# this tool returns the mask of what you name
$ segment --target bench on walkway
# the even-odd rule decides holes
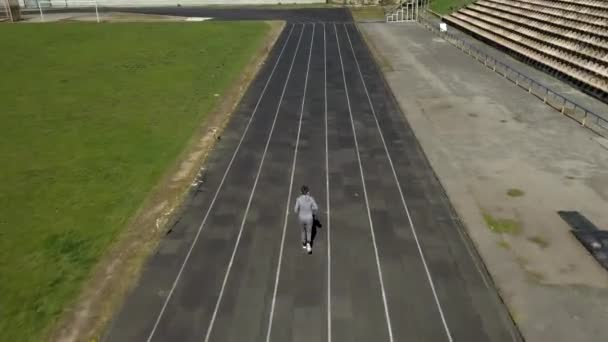
[[[572,228],[571,232],[598,262],[608,271],[608,231],[601,230],[585,217],[577,211],[559,211],[558,213]]]

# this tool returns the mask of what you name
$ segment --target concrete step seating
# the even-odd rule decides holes
[[[556,9],[560,9],[573,12],[591,14],[597,16],[608,18],[608,2],[604,1],[566,0],[553,0],[549,1],[545,0],[519,0],[517,1],[528,3],[534,3]]]
[[[502,12],[504,16],[518,17],[531,23],[538,27],[545,27],[556,33],[563,32],[571,32],[585,38],[580,38],[590,43],[596,43],[603,46],[608,42],[608,31],[601,26],[591,25],[581,22],[550,15],[543,14],[537,12],[499,4],[494,1],[486,1],[482,0],[474,4],[477,8],[481,7]]]
[[[596,32],[601,35],[605,36],[608,35],[606,28],[608,28],[608,22],[604,19],[586,14],[560,10],[552,9],[545,6],[526,3],[522,1],[504,0],[485,0],[478,3],[488,4],[488,2],[511,7],[529,13],[529,15],[535,14],[543,16],[548,20],[557,21],[557,23],[566,23],[572,25],[579,26],[589,32]]]
[[[584,5],[588,7],[595,7],[599,8],[608,9],[608,3],[604,0],[556,0],[553,2],[570,3],[568,4]]]
[[[517,23],[497,17],[498,13],[490,14],[482,9],[479,12],[473,5],[468,9],[464,9],[458,13],[466,14],[471,17],[484,21],[489,24],[501,27],[520,34],[522,36],[536,40],[543,45],[551,45],[558,48],[562,48],[568,52],[577,55],[584,59],[591,59],[604,65],[608,66],[608,48],[598,47],[588,44],[582,41],[551,33],[544,32],[529,25]]]
[[[445,21],[513,51],[529,60],[539,63],[570,77],[575,80],[602,92],[608,93],[608,1],[584,0],[575,1],[571,0],[481,0],[445,17]]]
[[[548,20],[552,18],[544,18],[541,16],[528,15],[527,12],[503,6],[495,6],[489,2],[489,4],[483,1],[479,2],[468,7],[473,10],[486,13],[494,16],[501,17],[506,20],[523,25],[532,27],[544,32],[561,36],[580,41],[599,48],[603,48],[608,46],[608,30],[602,35],[597,35],[597,29],[592,32],[588,32],[584,30],[580,30],[576,23],[572,23],[572,25],[562,25],[556,24]]]
[[[578,81],[589,85],[604,92],[608,92],[608,82],[592,74],[556,59],[534,50],[515,43],[502,37],[469,24],[455,17],[451,16],[448,21],[452,24],[476,34],[481,37],[497,43],[535,62],[545,65]]]
[[[505,27],[497,27],[477,18],[470,16],[464,10],[457,13],[453,14],[456,18],[487,31],[491,32],[506,39],[510,40],[529,48],[545,54],[561,61],[567,63],[577,66],[581,69],[583,69],[592,74],[594,73],[608,80],[608,67],[600,64],[592,60],[583,58],[553,45],[541,43],[537,40],[529,38],[522,34],[513,31]]]
[[[608,23],[608,9],[598,8],[593,8],[576,5],[565,5],[562,3],[557,1],[535,0],[516,0],[518,3],[544,7],[546,11],[562,16],[575,18],[576,17],[588,22],[596,22],[605,24]]]

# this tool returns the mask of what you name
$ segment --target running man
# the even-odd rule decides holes
[[[309,189],[305,184],[301,188],[301,195],[297,198],[294,210],[298,217],[302,230],[302,238],[303,248],[307,250],[308,254],[312,253],[311,239],[313,222],[314,218],[318,209],[318,207],[313,197],[309,193]]]

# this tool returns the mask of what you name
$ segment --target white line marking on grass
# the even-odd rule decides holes
[[[418,238],[416,230],[411,217],[410,212],[403,193],[402,188],[397,176],[392,159],[389,152],[381,129],[377,117],[375,110],[360,68],[358,60],[356,55],[346,26],[344,26],[349,42],[353,56],[355,60],[359,75],[364,87],[371,110],[386,154],[401,198],[402,203],[408,219],[410,227],[418,249],[420,257],[424,266],[427,278],[433,294],[436,305],[439,311],[442,323],[449,341],[453,341],[449,328],[447,324],[443,310],[439,300],[425,256]]]
[[[266,342],[269,342],[271,334],[277,293],[279,284],[282,259],[287,226],[291,204],[291,200],[295,170],[297,160],[298,148],[300,140],[301,129],[305,103],[310,65],[312,50],[314,39],[314,35],[316,24],[312,24],[313,28],[308,59],[302,100],[297,133],[296,142],[291,169],[290,181],[283,227],[278,261],[272,300],[269,316],[266,338]]]
[[[210,20],[214,18],[208,17],[189,17],[185,19],[185,21],[190,22],[200,22]]]
[[[205,342],[209,341],[221,302],[227,281],[229,277],[236,253],[238,249],[240,241],[248,214],[263,166],[265,158],[274,130],[277,119],[287,86],[288,85],[294,63],[297,56],[302,36],[306,26],[303,25],[298,41],[294,55],[292,59],[291,63],[279,101],[272,124],[270,132],[266,142],[261,161],[257,171],[256,176],[241,223],[239,231],[227,269],[214,310],[212,317],[209,324],[205,338]]]
[[[154,325],[148,336],[147,341],[150,342],[154,335],[163,316],[167,306],[170,301],[185,267],[197,242],[201,232],[212,209],[227,176],[230,170],[246,134],[255,115],[268,86],[272,78],[291,36],[294,26],[292,26],[287,37],[280,53],[262,91],[246,126],[242,134],[238,144],[224,173],[220,183],[215,193],[208,209],[200,225],[192,243],[175,279],[169,292],[157,317]]]
[[[325,156],[326,190],[326,201],[327,215],[326,219],[327,229],[327,338],[328,342],[331,342],[332,335],[331,306],[331,258],[330,219],[331,219],[330,210],[329,168],[328,161],[328,131],[327,108],[327,72],[326,37],[325,23],[323,23],[324,53],[324,113],[325,135]]]
[[[350,101],[341,52],[337,31],[336,24],[334,24],[334,28],[337,42],[343,78],[348,107],[349,114],[353,135],[362,184],[368,219],[374,250],[379,279],[381,287],[382,297],[389,336],[389,340],[393,342],[393,338],[392,327],[387,302],[387,298],[384,285],[382,273],[376,241],[375,235],[366,188],[365,179],[362,167],[362,163],[360,157],[359,148]]]

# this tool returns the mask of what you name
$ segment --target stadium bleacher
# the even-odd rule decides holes
[[[608,1],[588,0],[480,0],[443,18],[445,22],[502,47],[538,65],[542,65],[581,86],[585,90],[605,100],[608,93]]]

